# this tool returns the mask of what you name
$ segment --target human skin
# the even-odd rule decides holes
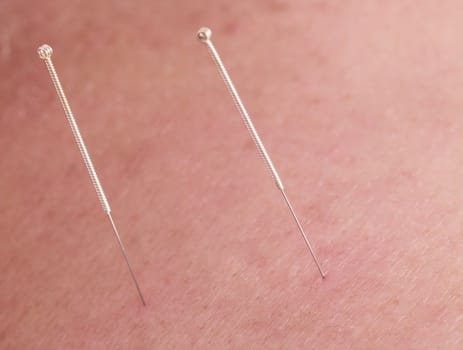
[[[256,1],[252,2],[206,1],[75,2],[3,0],[0,6],[0,149],[0,238],[0,349],[463,349],[462,197],[463,73],[462,4],[457,1]],[[213,39],[281,176],[287,192],[329,277],[322,281],[284,202],[262,163],[204,46],[194,40],[197,28],[207,25],[213,29]],[[36,48],[45,41],[54,47],[53,60],[104,188],[148,306],[141,305],[108,222],[98,202],[42,61],[37,57]]]

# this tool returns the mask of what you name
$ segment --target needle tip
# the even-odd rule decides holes
[[[47,59],[51,58],[53,51],[52,47],[46,44],[42,45],[37,49],[37,52],[40,58],[44,60]]]
[[[206,27],[203,27],[199,29],[196,35],[198,41],[204,43],[205,43],[211,39],[212,33],[211,29],[210,29]]]

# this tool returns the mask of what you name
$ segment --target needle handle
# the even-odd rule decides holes
[[[279,190],[283,190],[283,184],[255,128],[250,117],[247,112],[222,61],[219,55],[210,39],[211,33],[210,29],[206,28],[203,28],[198,31],[197,37],[199,41],[205,44],[218,69],[220,75],[232,97],[233,100],[250,135],[256,146],[260,156],[264,162],[266,167]]]
[[[47,45],[43,45],[38,48],[39,57],[43,59],[45,63],[63,109],[80,152],[99,200],[104,210],[108,215],[111,211],[109,204],[103,190],[84,142],[66,97],[51,59],[53,51],[51,47]]]

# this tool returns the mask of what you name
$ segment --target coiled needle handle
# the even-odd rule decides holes
[[[53,50],[50,46],[45,44],[39,47],[37,51],[38,55],[45,63],[66,117],[80,152],[101,205],[108,217],[124,258],[143,305],[146,305],[141,291],[130,264],[124,245],[113,220],[110,207],[86,147],[66,97],[51,59]]]
[[[258,134],[246,109],[243,104],[225,67],[211,40],[212,32],[209,28],[203,27],[197,33],[197,38],[199,42],[205,44],[212,58],[215,63],[219,73],[227,88],[233,100],[250,135],[256,146],[260,156],[264,162],[266,167],[275,183],[277,187],[281,192],[287,205],[310,252],[319,271],[322,278],[325,278],[325,274],[322,269],[308,238],[303,229],[286,194],[281,180]]]

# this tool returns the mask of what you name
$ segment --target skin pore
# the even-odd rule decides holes
[[[39,2],[4,0],[1,5],[0,86],[0,170],[0,269],[0,348],[5,349],[391,349],[461,349],[463,345],[462,199],[463,69],[461,37],[463,5],[455,1],[344,1],[212,1],[64,2],[47,0]],[[274,186],[205,48],[194,37],[201,25],[213,29],[213,39],[285,185],[286,191],[329,277],[322,281],[278,190]],[[107,220],[99,204],[42,61],[37,57],[36,48],[46,42],[54,48],[53,60],[110,204],[147,303],[146,308],[141,305]]]

